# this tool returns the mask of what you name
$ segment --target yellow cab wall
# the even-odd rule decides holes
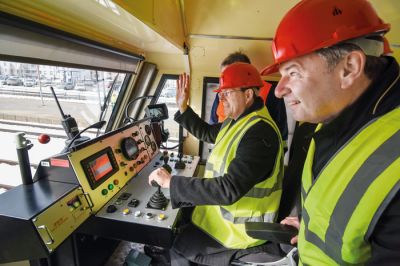
[[[146,1],[140,0],[92,0],[88,1],[68,0],[56,0],[16,1],[0,0],[0,10],[18,16],[128,52],[144,56],[145,60],[156,64],[159,71],[153,86],[154,91],[162,74],[178,74],[184,71],[190,72],[192,79],[192,90],[190,102],[194,110],[200,114],[203,94],[203,77],[219,77],[219,65],[223,58],[230,53],[239,50],[247,54],[258,69],[272,63],[271,42],[276,28],[286,11],[296,4],[299,0],[253,0],[249,1],[233,0],[150,0]],[[396,58],[400,60],[400,0],[370,0],[381,17],[392,25],[392,29],[387,35]],[[198,142],[192,136],[185,143],[185,153],[198,154]],[[189,47],[188,55],[184,54],[184,42]],[[270,80],[279,80],[279,75],[264,78]]]

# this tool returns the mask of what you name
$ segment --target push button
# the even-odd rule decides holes
[[[106,210],[107,213],[114,213],[117,209],[118,208],[114,205],[109,205]]]
[[[123,215],[127,215],[131,213],[130,209],[127,208],[123,210],[122,213]]]
[[[165,220],[166,219],[166,215],[162,213],[158,215],[157,218],[159,221]]]

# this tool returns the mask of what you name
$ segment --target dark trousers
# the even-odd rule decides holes
[[[220,266],[229,265],[232,259],[238,258],[248,254],[264,252],[275,254],[281,254],[278,244],[268,243],[259,246],[246,249],[229,249],[223,246],[213,238],[191,223],[188,223],[181,228],[181,232],[176,237],[173,246],[170,250],[171,266],[181,266],[204,265]]]

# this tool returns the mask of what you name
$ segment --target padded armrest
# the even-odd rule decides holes
[[[298,229],[294,227],[289,225],[285,225],[277,223],[255,222],[246,222],[245,225],[246,233],[253,238],[258,239],[266,240],[277,243],[290,244],[290,240],[298,234]]]

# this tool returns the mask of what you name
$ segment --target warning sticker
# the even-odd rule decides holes
[[[54,158],[50,159],[50,162],[51,166],[64,167],[69,167],[69,161],[64,159],[52,159]]]

